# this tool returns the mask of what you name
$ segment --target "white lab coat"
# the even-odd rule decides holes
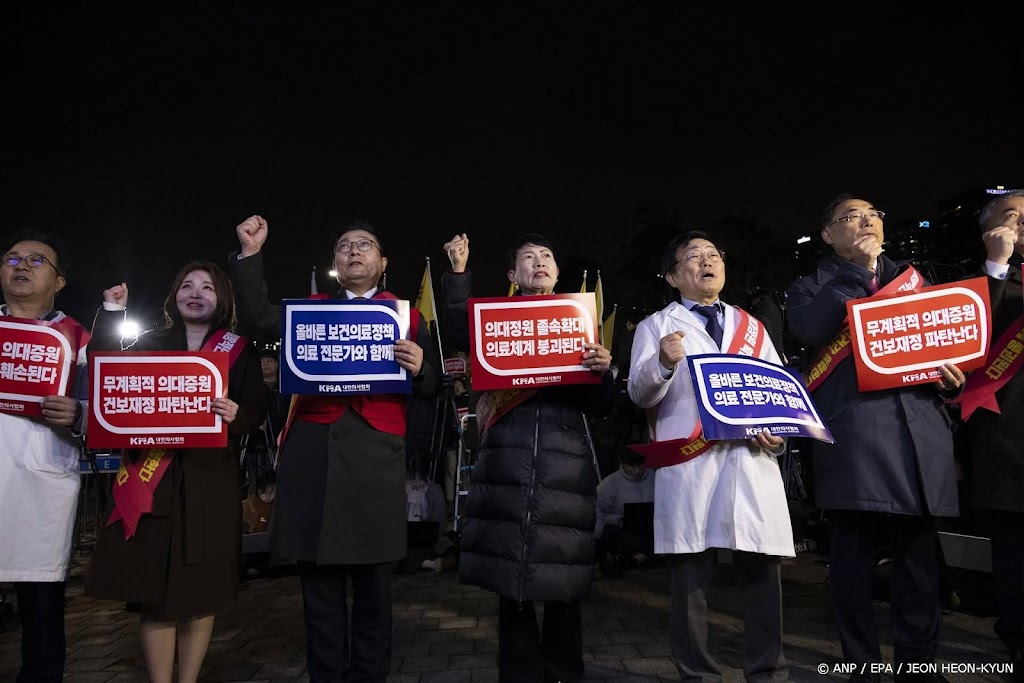
[[[792,527],[781,473],[775,456],[745,440],[721,441],[694,460],[657,470],[655,485],[655,553],[697,553],[709,548],[723,548],[781,556],[794,556]],[[639,323],[634,336],[628,386],[630,396],[637,405],[647,410],[652,442],[689,437],[699,416],[688,366],[684,359],[667,380],[663,378],[659,360],[660,338],[676,330],[685,332],[684,349],[689,356],[720,351],[704,328],[704,319],[675,302]],[[723,349],[728,349],[738,324],[737,309],[725,304]],[[755,356],[780,365],[781,361],[767,334]]]
[[[41,418],[28,418],[0,412],[0,582],[54,582],[67,580],[80,485],[78,444],[70,430],[63,427],[52,427]],[[84,351],[79,352],[74,394],[84,398],[87,394],[86,359]],[[85,419],[87,405],[83,402],[83,424]],[[61,313],[55,320],[64,318]]]

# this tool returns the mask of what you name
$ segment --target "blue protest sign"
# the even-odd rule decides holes
[[[411,375],[396,362],[394,356],[394,342],[408,336],[410,325],[409,301],[386,299],[329,300],[287,299],[282,302],[281,393],[338,395],[380,393],[411,393]]]
[[[808,437],[830,443],[834,442],[828,429],[819,416],[803,383],[786,368],[756,358],[721,354],[687,356],[704,436],[708,440],[733,439],[747,439],[766,428],[774,435],[784,437]]]

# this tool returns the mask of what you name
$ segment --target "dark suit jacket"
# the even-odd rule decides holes
[[[863,510],[902,514],[921,514],[928,512],[937,516],[956,516],[959,512],[950,418],[934,385],[924,385],[860,393],[852,354],[840,362],[812,397],[835,440],[836,444],[814,443],[813,453],[816,505],[821,508]],[[872,271],[831,255],[820,262],[816,272],[797,280],[788,290],[788,323],[791,334],[809,347],[808,357],[815,358],[820,347],[835,338],[846,316],[846,300],[868,296]],[[883,256],[879,260],[879,280],[882,286],[893,280],[906,264],[898,264]]]
[[[976,410],[967,422],[971,447],[971,486],[973,506],[979,508],[1024,512],[1024,419],[1024,372],[1019,372],[995,395],[1001,411],[999,415],[984,409]],[[1022,284],[1021,257],[1015,254],[1011,261],[1008,277],[1004,280],[988,277],[991,307],[993,312],[992,340],[994,344],[1008,328],[1024,314],[1024,288]],[[976,276],[987,276],[983,268]]]

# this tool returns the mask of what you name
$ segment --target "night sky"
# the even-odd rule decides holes
[[[266,256],[272,296],[304,296],[312,266],[328,269],[331,229],[345,218],[368,218],[385,240],[390,290],[413,299],[428,255],[437,281],[447,263],[440,246],[457,231],[470,233],[480,296],[504,294],[504,247],[517,232],[538,231],[555,241],[561,262],[582,259],[621,273],[639,214],[668,216],[686,228],[731,217],[755,218],[786,239],[809,233],[823,204],[846,188],[872,200],[896,219],[933,217],[938,201],[967,188],[1019,182],[1024,163],[1020,22],[1013,15],[916,15],[835,2],[804,14],[771,2],[754,9],[731,3],[654,3],[643,9],[600,3],[411,3],[385,10],[376,4],[320,10],[234,1],[180,11],[138,3],[125,9],[20,9],[3,19],[2,232],[29,227],[61,233],[72,251],[71,287],[57,302],[88,323],[105,287],[127,280],[134,312],[149,311],[163,299],[176,270],[192,257],[222,261],[237,244],[233,226],[254,212],[271,223]],[[578,288],[579,276],[563,269],[563,292]],[[636,277],[651,277],[647,264],[636,263]]]

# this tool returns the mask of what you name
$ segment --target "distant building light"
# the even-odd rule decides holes
[[[811,237],[809,236],[802,236],[797,239],[797,244],[803,244],[811,241]]]
[[[1000,185],[993,188],[984,190],[986,193],[992,195],[998,195],[1005,194],[1011,191],[1007,189],[1004,186]]]
[[[919,221],[919,228],[923,228],[927,229],[930,228],[930,222],[929,220],[925,220],[923,221]]]

